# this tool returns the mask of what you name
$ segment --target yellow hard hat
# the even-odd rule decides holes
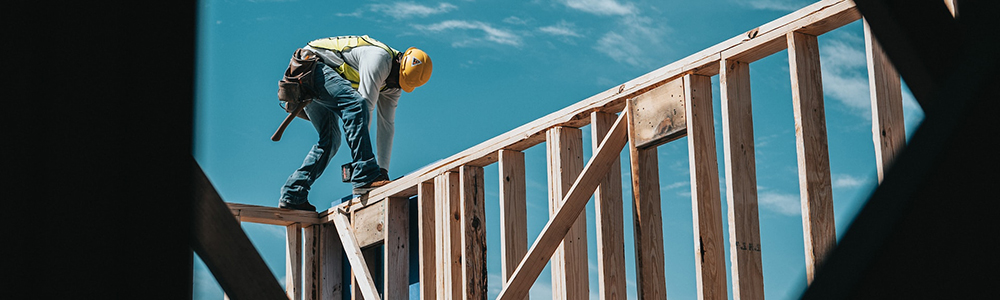
[[[410,47],[405,51],[401,60],[399,74],[400,74],[399,83],[401,88],[408,93],[413,91],[417,87],[424,85],[430,78],[432,71],[432,63],[430,57],[423,51],[414,47]]]

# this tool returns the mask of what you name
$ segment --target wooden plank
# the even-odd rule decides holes
[[[343,268],[342,263],[342,258],[344,254],[344,250],[335,226],[331,223],[321,224],[320,237],[320,272],[321,276],[320,285],[320,299],[325,300],[343,300],[343,277],[342,272]]]
[[[352,273],[356,276],[356,283],[365,299],[380,299],[373,279],[368,270],[367,264],[361,250],[354,236],[350,222],[347,216],[341,213],[336,213],[331,215],[342,244],[345,253],[351,266]]]
[[[499,162],[499,205],[501,209],[500,215],[501,257],[501,274],[504,286],[527,251],[526,206],[526,192],[524,156],[523,152],[511,150],[500,150],[498,154]]]
[[[303,283],[302,290],[303,299],[308,300],[315,300],[320,298],[321,273],[320,260],[321,255],[320,242],[322,230],[320,225],[313,225],[303,228],[304,243],[303,250],[303,274],[302,279]]]
[[[818,34],[832,30],[859,19],[859,15],[850,0],[823,0],[758,27],[760,34],[751,40],[744,34],[740,34],[675,62],[621,84],[498,136],[422,168],[370,193],[371,199],[379,199],[391,196],[405,197],[415,195],[417,191],[416,186],[421,182],[428,181],[441,174],[455,170],[462,165],[484,166],[495,161],[497,152],[501,149],[524,150],[545,140],[542,133],[555,126],[581,127],[589,123],[589,114],[594,111],[618,111],[625,106],[625,99],[633,98],[676,78],[692,72],[704,75],[714,75],[713,67],[719,64],[720,58],[735,55],[742,55],[749,59],[757,56],[764,57],[783,49],[785,33],[797,30]],[[778,45],[778,49],[770,49],[766,51],[752,51],[763,44]],[[327,222],[332,209],[320,215]],[[353,206],[370,205],[356,202],[348,205]]]
[[[872,129],[878,179],[880,183],[884,177],[885,170],[890,166],[896,155],[905,145],[905,125],[903,117],[901,84],[900,77],[878,42],[871,33],[867,20],[864,24],[864,31],[870,94],[872,106]]]
[[[684,91],[684,81],[678,78],[636,97],[631,100],[631,111],[633,123],[628,124],[634,133],[635,146],[641,148],[654,147],[684,136],[686,129]]]
[[[788,33],[789,63],[793,101],[793,106],[796,128],[796,139],[804,237],[805,241],[807,281],[812,282],[816,270],[822,263],[823,258],[836,242],[831,181],[824,108],[818,44],[816,36],[796,32]]]
[[[300,223],[304,225],[319,224],[320,220],[317,213],[308,211],[287,209],[236,203],[226,203],[233,215],[239,217],[240,221],[246,222],[285,226],[295,223]]]
[[[353,211],[354,215],[353,223],[354,233],[360,247],[365,248],[382,243],[384,237],[385,217],[385,203],[381,201],[371,206],[363,207],[360,209]]]
[[[723,133],[728,222],[732,281],[733,299],[760,299],[764,297],[758,212],[756,175],[749,64],[726,59],[720,66],[720,90]]]
[[[550,269],[552,277],[553,299],[583,299],[589,297],[586,231],[586,216],[582,211],[561,243],[552,256]],[[550,216],[554,216],[556,211],[563,205],[564,196],[583,169],[582,134],[579,128],[556,127],[547,131],[546,150],[547,148],[548,183]]]
[[[362,249],[362,255],[364,258],[367,265],[367,270],[372,278],[376,289],[376,293],[381,297],[383,294],[383,275],[383,268],[381,264],[382,247],[380,245]],[[359,283],[357,282],[358,278],[357,274],[352,274],[352,284],[353,290],[351,295],[353,300],[362,300],[366,299]]]
[[[945,4],[951,13],[953,17],[957,17],[958,15],[958,0],[944,0]]]
[[[285,273],[286,279],[286,284],[285,288],[287,297],[292,300],[297,300],[301,298],[302,270],[302,226],[298,222],[290,225],[286,226],[286,269]]]
[[[437,267],[436,273],[437,291],[436,299],[461,299],[462,288],[461,281],[462,272],[461,255],[462,257],[459,204],[459,172],[449,172],[435,178],[436,222],[436,243],[438,247],[436,255]]]
[[[623,220],[623,210],[621,178],[621,166],[620,159],[615,159],[594,194],[595,206],[596,241],[597,245],[599,294],[601,299],[627,299],[626,286],[624,237]],[[593,112],[591,116],[592,151],[597,153],[599,145],[597,141],[603,140],[611,128],[617,116],[613,114],[600,112]]]
[[[436,295],[436,265],[437,267],[436,253],[437,245],[435,241],[435,215],[434,186],[433,182],[422,182],[418,187],[418,221],[419,238],[418,242],[419,246],[419,273],[420,291],[419,295],[420,299],[435,299]]]
[[[566,194],[563,204],[546,225],[504,288],[499,295],[498,300],[505,300],[522,299],[527,295],[528,291],[556,249],[560,244],[585,207],[587,202],[599,184],[614,161],[618,159],[622,149],[627,141],[627,124],[625,120],[628,113],[624,111],[616,121],[610,132],[601,143],[599,148]]]
[[[383,201],[387,206],[385,214],[384,265],[383,295],[385,299],[409,299],[409,293],[409,231],[409,198],[393,198]]]
[[[666,299],[664,264],[664,255],[658,169],[657,151],[655,147],[643,149],[635,147],[635,132],[629,127],[629,145],[633,198],[633,206],[634,240],[636,252],[636,279],[638,298],[643,299]],[[628,124],[635,124],[632,120]]]
[[[712,105],[711,77],[699,75],[686,75],[684,79],[686,106],[690,176],[691,176],[691,194],[694,231],[696,278],[699,299],[728,299],[725,265],[724,241],[722,227],[719,179],[716,151],[714,121]]]
[[[192,232],[192,248],[204,262],[226,294],[236,299],[278,299],[286,297],[273,274],[238,223],[231,218],[232,214],[200,167],[192,161],[194,172],[192,178],[194,182],[193,201],[194,206]]]
[[[484,192],[484,173],[482,167],[472,166],[461,166],[460,171],[460,180],[461,238],[461,248],[465,250],[462,254],[462,291],[463,299],[487,299],[487,283],[488,277],[486,263],[486,222]]]

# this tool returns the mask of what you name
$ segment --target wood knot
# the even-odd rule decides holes
[[[747,37],[750,39],[752,39],[756,37],[759,31],[759,27],[753,29],[748,32],[747,33]]]

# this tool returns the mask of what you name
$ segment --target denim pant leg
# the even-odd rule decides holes
[[[329,163],[330,158],[336,154],[340,144],[341,134],[339,126],[339,117],[335,112],[336,104],[322,99],[317,99],[303,108],[319,135],[319,140],[311,149],[305,158],[302,164],[287,180],[281,191],[281,201],[293,204],[300,204],[308,201],[308,193],[312,184],[320,177]]]

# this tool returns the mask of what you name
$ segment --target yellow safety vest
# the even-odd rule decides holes
[[[308,43],[310,47],[329,50],[335,52],[343,60],[342,52],[354,48],[361,46],[376,46],[388,52],[391,57],[396,57],[400,52],[366,35],[361,36],[344,36],[325,38],[315,40]],[[347,64],[346,61],[335,69],[342,77],[351,82],[353,88],[358,90],[360,81],[359,71]],[[386,88],[382,87],[383,91]]]

